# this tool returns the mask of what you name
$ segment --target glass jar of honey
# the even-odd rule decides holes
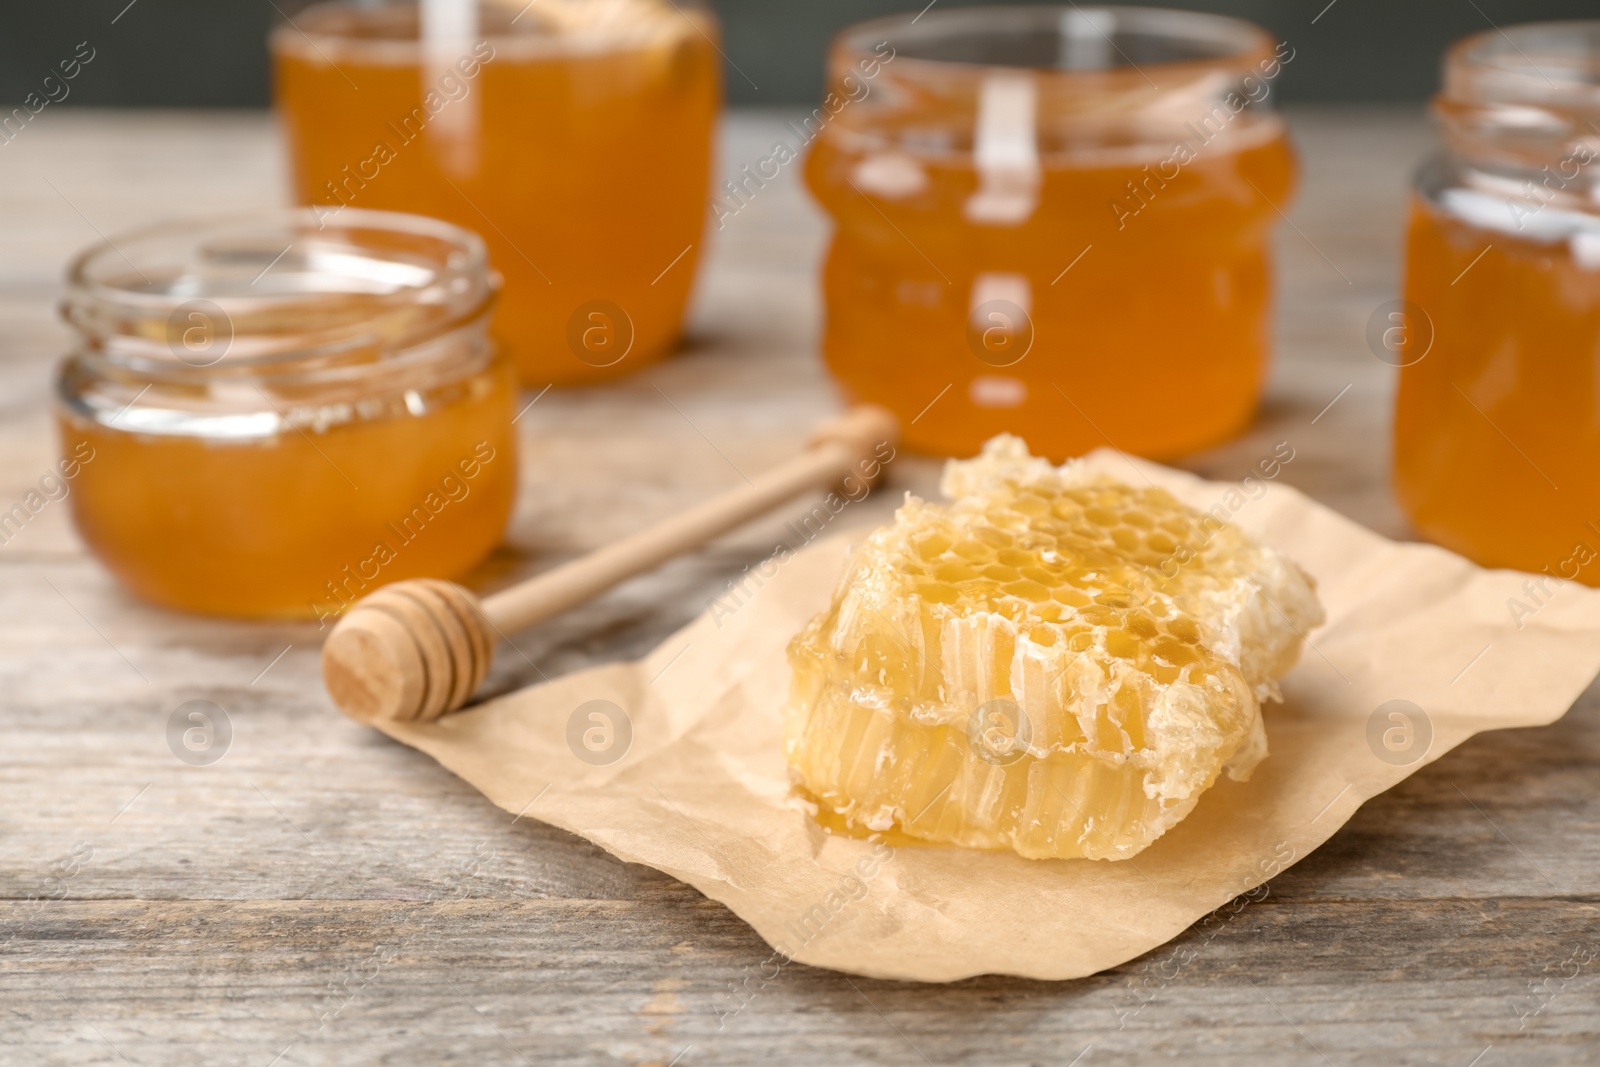
[[[417,2],[320,4],[296,15],[272,35],[278,110],[287,135],[295,196],[329,218],[349,207],[411,212],[441,218],[482,233],[506,285],[493,329],[528,385],[579,383],[623,374],[667,353],[679,334],[701,250],[721,82],[715,19],[701,7],[668,0],[424,0]]]
[[[498,285],[478,236],[434,219],[352,210],[328,221],[299,209],[267,215],[166,225],[117,237],[82,253],[70,266],[63,314],[81,338],[58,374],[58,423],[64,455],[73,466],[71,504],[76,527],[89,548],[129,589],[152,602],[181,609],[228,616],[329,618],[372,589],[399,578],[456,576],[483,558],[500,539],[518,485],[513,434],[514,373],[488,338],[488,317]]]
[[[806,167],[807,184],[836,223],[823,274],[826,362],[852,398],[887,406],[901,417],[908,445],[934,453],[969,454],[1000,431],[1023,435],[1034,451],[1058,460],[1106,444],[1147,456],[1168,457],[1222,440],[1246,424],[1255,409],[1269,350],[1271,295],[1269,236],[1294,182],[1295,166],[1282,121],[1268,105],[1272,84],[1295,54],[1251,24],[1227,18],[1166,10],[1043,6],[929,10],[918,17],[867,22],[842,33],[830,51],[830,94],[801,127],[813,145]]]
[[[1419,172],[1411,205],[1403,300],[1390,310],[1385,358],[1401,366],[1394,430],[1394,481],[1399,500],[1419,533],[1484,565],[1512,567],[1600,585],[1600,345],[1600,21],[1511,26],[1459,41],[1446,55],[1442,88],[1433,105],[1446,147]]]

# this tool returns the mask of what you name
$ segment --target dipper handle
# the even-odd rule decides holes
[[[426,721],[462,707],[488,671],[497,637],[536,624],[584,602],[627,579],[700,546],[806,492],[835,485],[852,476],[869,483],[881,473],[883,459],[875,451],[897,439],[896,419],[884,409],[862,404],[819,426],[804,452],[738,487],[644,530],[481,600],[458,584],[431,579],[404,580],[382,588],[353,605],[326,640],[321,658],[325,684],[335,703],[350,716],[366,723],[382,719]]]

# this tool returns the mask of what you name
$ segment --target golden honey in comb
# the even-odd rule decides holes
[[[793,680],[786,716],[787,755],[801,789],[818,803],[823,823],[975,848],[1013,850],[1028,858],[1124,859],[1135,855],[1184,817],[1222,772],[1244,780],[1267,753],[1260,702],[1277,697],[1276,681],[1295,664],[1305,633],[1324,618],[1310,578],[1288,559],[1252,541],[1235,526],[1184,505],[1159,487],[1134,487],[1030,456],[1020,438],[991,439],[977,459],[949,463],[941,486],[949,505],[909,498],[892,524],[873,533],[853,554],[827,611],[814,618],[789,646]]]

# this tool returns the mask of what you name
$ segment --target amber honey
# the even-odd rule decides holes
[[[75,524],[90,551],[135,594],[167,607],[228,616],[332,618],[366,592],[400,578],[459,576],[494,548],[510,512],[517,482],[514,434],[515,373],[486,337],[492,290],[480,241],[466,231],[411,217],[352,211],[335,227],[303,214],[180,225],[131,234],[85,253],[72,268],[66,312],[84,339],[60,371],[58,421],[63,453],[81,460],[70,497]]]
[[[417,5],[324,5],[307,11],[274,34],[276,94],[290,149],[295,193],[301,202],[340,210],[344,205],[411,212],[448,220],[481,233],[506,283],[494,330],[528,384],[581,382],[622,374],[664,354],[678,336],[701,248],[720,83],[714,19],[694,7],[675,8],[662,0],[551,0],[537,5],[482,3],[470,31],[440,47],[422,41]]]
[[[1600,115],[1600,93],[1587,75],[1600,55],[1600,22],[1517,26],[1459,42],[1447,57],[1444,90],[1434,104],[1449,147],[1419,174],[1406,247],[1405,305],[1396,312],[1391,361],[1401,366],[1394,430],[1395,492],[1419,533],[1484,565],[1513,567],[1600,586],[1600,472],[1592,460],[1600,446],[1600,213],[1595,209],[1600,140],[1586,116]],[[1547,584],[1525,609],[1532,610],[1552,588]]]
[[[400,578],[460,575],[498,543],[514,498],[516,460],[509,430],[514,385],[504,365],[462,384],[459,396],[419,417],[407,413],[325,429],[284,429],[269,439],[235,444],[193,437],[129,433],[65,415],[59,421],[64,451],[87,441],[95,456],[76,479],[72,496],[75,522],[88,547],[130,590],[158,604],[207,614],[332,617],[361,594]]]
[[[1419,205],[1413,209],[1407,252],[1407,297],[1432,323],[1432,349],[1402,371],[1395,426],[1395,480],[1399,498],[1420,533],[1483,564],[1539,571],[1600,585],[1600,567],[1591,566],[1600,548],[1600,438],[1600,260],[1577,260],[1570,241],[1538,242],[1480,228]],[[1427,325],[1418,323],[1413,345],[1427,342]]]
[[[1272,297],[1270,232],[1295,183],[1296,164],[1281,121],[1265,106],[1272,82],[1294,54],[1244,23],[1168,12],[1040,7],[1023,10],[929,12],[914,29],[870,23],[846,34],[834,47],[835,95],[850,98],[821,130],[807,163],[806,180],[836,225],[822,276],[827,315],[823,347],[828,366],[853,397],[887,406],[901,416],[908,445],[927,451],[964,456],[999,431],[1023,435],[1035,450],[1058,459],[1105,445],[1163,458],[1210,445],[1240,430],[1254,411],[1269,356]],[[1119,62],[1118,51],[1139,57],[1137,70]],[[864,59],[882,71],[863,77]]]

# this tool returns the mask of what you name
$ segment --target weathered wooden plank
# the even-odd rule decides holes
[[[1600,1038],[1591,974],[1552,989],[1538,1014],[1525,984],[1490,972],[1476,946],[1489,939],[1522,939],[1527,955],[1506,963],[1527,980],[1595,939],[1597,913],[1593,903],[1553,921],[1533,903],[1338,901],[1307,915],[1303,904],[1267,898],[1212,930],[1192,930],[1153,960],[1066,985],[980,978],[945,987],[874,982],[806,968],[757,971],[764,953],[747,928],[685,888],[661,878],[648,894],[626,901],[468,899],[433,903],[314,901],[73,902],[53,908],[20,948],[37,953],[25,982],[7,979],[4,992],[12,1018],[28,1020],[25,1048],[36,1053],[101,1034],[133,1062],[190,1063],[267,1059],[292,1042],[291,1062],[383,1061],[404,1051],[419,1062],[515,1061],[504,1049],[502,1034],[537,1062],[588,1063],[604,1050],[627,1062],[665,1061],[692,1044],[694,1062],[755,1063],[780,1042],[787,1058],[805,1062],[895,1062],[1064,1063],[1090,1044],[1093,1062],[1145,1054],[1204,1064],[1356,1062],[1463,1064],[1492,1044],[1503,1062],[1582,1063]]]

